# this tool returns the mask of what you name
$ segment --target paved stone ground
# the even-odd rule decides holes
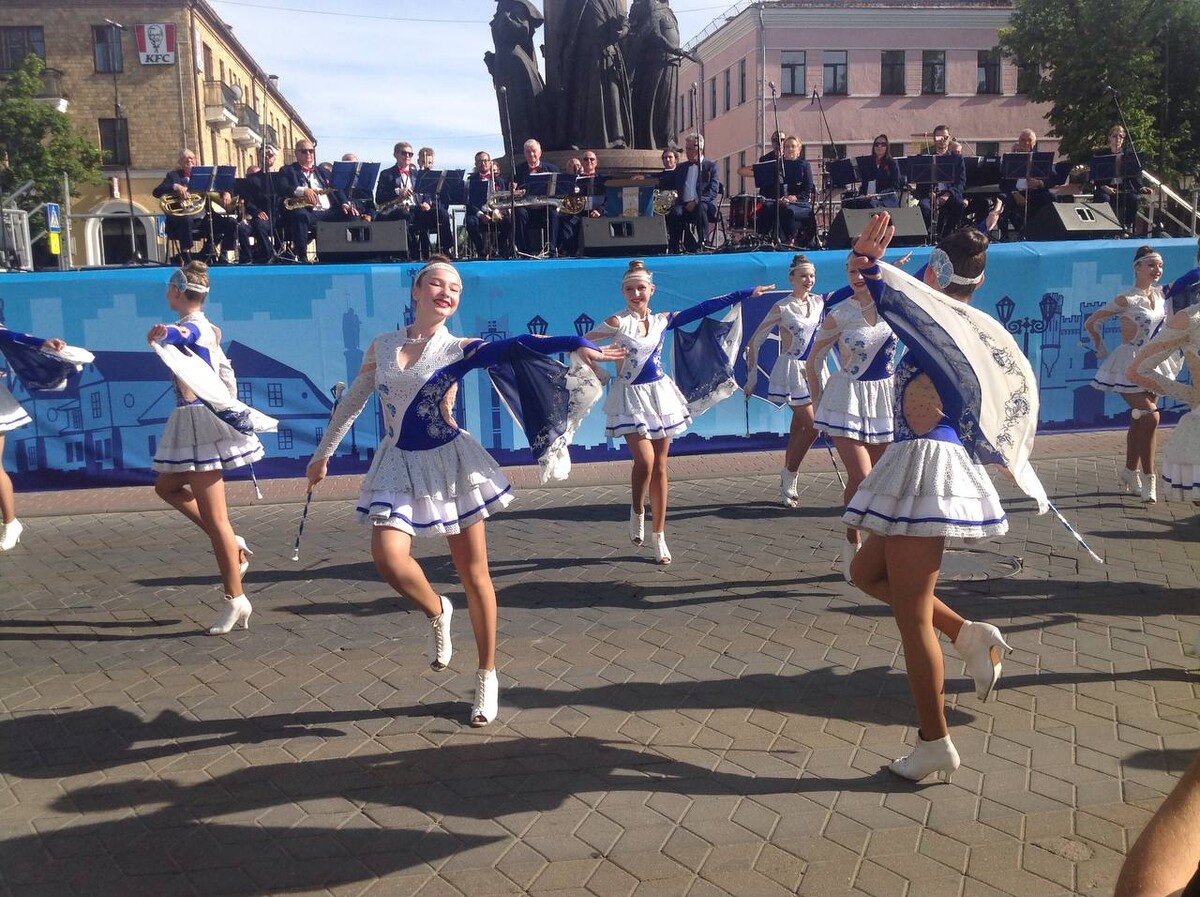
[[[1200,744],[1200,675],[1182,649],[1196,637],[1200,520],[1191,506],[1141,503],[1114,490],[1119,435],[1044,438],[1038,464],[1049,491],[1109,563],[1090,562],[1056,521],[1002,486],[1013,527],[1005,541],[955,551],[942,594],[967,617],[996,622],[1014,645],[996,702],[980,705],[958,659],[948,656],[947,714],[964,763],[951,784],[909,785],[881,768],[916,737],[897,633],[888,612],[833,574],[840,489],[825,456],[806,461],[801,510],[775,504],[777,455],[732,455],[677,459],[669,532],[676,563],[663,570],[626,541],[624,466],[584,468],[569,487],[529,489],[487,529],[500,605],[501,719],[482,731],[465,726],[476,666],[465,612],[454,621],[457,652],[448,672],[431,673],[424,658],[424,621],[378,581],[345,500],[314,501],[299,563],[290,562],[301,484],[268,483],[271,500],[254,505],[244,484],[231,485],[236,526],[257,550],[247,582],[255,607],[251,630],[215,639],[199,633],[219,611],[214,562],[195,532],[144,489],[20,496],[27,532],[19,548],[0,557],[0,885],[3,895],[459,894],[738,895],[1052,896],[1110,894],[1124,852]],[[429,575],[465,610],[443,540],[420,545]],[[354,484],[334,481],[323,497],[349,494]]]

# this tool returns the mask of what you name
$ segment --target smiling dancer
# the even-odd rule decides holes
[[[890,327],[878,314],[871,296],[851,254],[847,262],[848,280],[853,293],[849,300],[842,302],[825,317],[806,365],[806,374],[815,409],[815,427],[832,437],[836,449],[846,469],[843,503],[848,505],[862,482],[893,437],[893,378],[896,338]],[[841,573],[850,582],[850,564],[861,543],[856,528],[848,528],[840,548]],[[823,384],[822,379],[826,356],[835,345],[838,349],[839,369]]]
[[[1125,465],[1118,475],[1123,491],[1139,493],[1143,501],[1156,502],[1156,475],[1154,471],[1155,442],[1159,417],[1156,396],[1128,379],[1127,372],[1134,355],[1156,334],[1167,314],[1162,288],[1157,285],[1163,274],[1163,257],[1149,245],[1137,248],[1134,258],[1135,285],[1132,289],[1115,297],[1108,305],[1092,314],[1083,325],[1095,347],[1097,358],[1102,360],[1091,385],[1098,390],[1119,394],[1130,408],[1130,422],[1127,432]],[[1101,334],[1102,323],[1113,316],[1120,318],[1121,342],[1110,354]],[[1157,370],[1161,375],[1172,378],[1179,373],[1178,357],[1163,360]]]
[[[746,357],[748,375],[744,390],[747,397],[754,394],[758,372],[757,359],[761,346],[773,329],[778,331],[780,344],[778,356],[770,372],[767,400],[778,407],[789,406],[792,412],[784,466],[780,473],[780,492],[783,505],[790,508],[798,507],[798,468],[818,435],[814,423],[813,403],[806,375],[806,361],[825,316],[834,304],[851,295],[852,289],[848,286],[829,294],[812,293],[816,278],[816,268],[806,255],[794,255],[788,276],[793,291],[773,305],[749,341]],[[823,369],[820,374],[823,383],[826,375]]]
[[[693,418],[688,402],[673,379],[664,372],[661,357],[666,333],[774,288],[770,285],[746,289],[706,301],[677,312],[652,313],[648,305],[656,290],[652,274],[641,260],[630,261],[620,286],[627,306],[590,333],[588,338],[613,340],[613,344],[629,354],[620,363],[604,407],[607,416],[606,435],[612,439],[624,438],[633,458],[629,536],[634,546],[644,543],[644,506],[649,492],[656,562],[664,566],[673,561],[664,535],[669,489],[668,460],[671,438],[684,432]],[[718,390],[699,401],[705,408],[737,389],[723,382]]]
[[[901,636],[906,672],[919,719],[918,742],[912,753],[888,766],[898,775],[916,782],[935,772],[947,782],[961,760],[949,736],[943,703],[944,665],[937,632],[948,635],[974,681],[981,701],[992,695],[1001,673],[1000,651],[1009,649],[999,630],[989,624],[967,622],[934,595],[947,537],[978,539],[1006,533],[1009,524],[982,463],[1001,463],[1012,473],[1014,481],[1046,510],[1046,493],[1028,463],[1037,421],[1037,385],[1027,361],[1004,328],[985,314],[964,306],[983,279],[988,239],[971,227],[951,233],[932,253],[923,284],[890,266],[877,264],[894,233],[887,213],[874,216],[856,242],[852,266],[861,271],[878,308],[907,348],[896,375],[896,438],[867,476],[842,517],[845,524],[871,533],[850,567],[854,584],[890,606]]]
[[[357,506],[358,522],[371,525],[371,553],[379,574],[394,589],[422,610],[430,622],[429,650],[432,669],[445,670],[452,656],[450,625],[453,609],[448,599],[436,594],[411,551],[414,537],[445,536],[466,595],[478,656],[476,695],[468,720],[473,728],[488,725],[498,714],[498,681],[495,669],[497,601],[488,566],[484,520],[513,500],[510,484],[486,450],[448,417],[447,393],[467,372],[521,359],[526,353],[576,352],[588,362],[621,359],[622,350],[600,350],[584,338],[520,336],[490,343],[452,336],[446,324],[459,307],[463,282],[447,258],[436,255],[417,274],[412,289],[413,323],[403,330],[381,334],[371,342],[357,377],[338,405],[327,432],[308,466],[308,481],[314,487],[326,477],[329,460],[374,390],[380,395],[387,430],[363,483]]]

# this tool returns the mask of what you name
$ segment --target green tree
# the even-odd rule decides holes
[[[1118,119],[1109,85],[1119,91],[1120,104],[1145,166],[1168,177],[1195,170],[1200,157],[1195,134],[1200,136],[1200,76],[1195,65],[1195,48],[1200,40],[1200,5],[1194,0],[1016,0],[1010,26],[1000,32],[1000,48],[1005,55],[1020,62],[1041,65],[1043,78],[1030,94],[1031,99],[1053,104],[1049,116],[1053,135],[1060,137],[1062,152],[1078,162],[1086,159],[1095,148],[1104,146],[1107,131]]]
[[[9,192],[32,178],[36,185],[20,201],[22,205],[61,201],[63,172],[68,175],[73,189],[82,184],[99,182],[103,154],[97,144],[77,132],[66,115],[35,99],[42,86],[41,76],[45,63],[31,53],[0,88],[0,192]]]

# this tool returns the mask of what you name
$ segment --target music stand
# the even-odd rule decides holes
[[[378,162],[360,163],[352,188],[353,192],[352,198],[362,199],[373,201],[382,164]]]
[[[334,189],[340,191],[349,198],[359,167],[359,163],[348,161],[338,161],[332,163],[332,169],[330,175],[330,186]]]
[[[192,193],[207,193],[212,191],[217,169],[213,166],[193,166],[190,172],[188,182],[188,191]]]
[[[443,205],[466,205],[466,196],[465,169],[449,169],[444,171],[444,182],[439,194]]]
[[[231,165],[227,166],[216,166],[212,188],[212,192],[221,193],[234,193],[236,189],[236,166]]]
[[[539,258],[548,257],[551,253],[554,241],[557,236],[554,225],[557,224],[555,197],[560,196],[558,184],[558,172],[539,172],[528,174],[524,185],[525,199],[535,201],[526,203],[526,207],[537,205],[542,207],[537,211],[544,213],[545,226],[543,232],[542,251],[536,254],[522,253],[528,257]],[[535,202],[538,198],[544,199],[544,203]],[[527,208],[527,215],[532,211]]]
[[[1050,152],[1032,152],[1028,153],[1007,153],[1002,156],[1000,164],[1001,176],[1002,180],[1018,181],[1036,178],[1045,181],[1054,179],[1054,154]]]
[[[413,179],[413,192],[422,196],[431,196],[436,198],[444,184],[446,175],[445,171],[431,170],[418,170]]]
[[[856,186],[861,182],[859,163],[856,159],[845,158],[832,160],[828,163],[827,174],[831,187],[845,188],[851,186]]]

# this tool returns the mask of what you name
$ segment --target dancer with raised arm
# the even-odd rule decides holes
[[[633,459],[629,537],[634,546],[644,544],[644,510],[648,493],[651,508],[653,541],[657,564],[668,565],[673,559],[664,536],[669,489],[668,460],[671,438],[686,431],[696,407],[706,408],[737,390],[731,379],[714,378],[713,390],[689,403],[674,380],[663,371],[662,352],[667,333],[774,288],[770,285],[746,289],[706,301],[677,312],[652,313],[648,305],[656,290],[652,274],[641,260],[632,260],[623,276],[621,289],[627,306],[588,334],[589,338],[610,340],[628,355],[621,361],[604,407],[607,416],[606,435],[612,439],[625,438]]]
[[[818,434],[814,424],[813,403],[806,374],[806,362],[821,324],[832,306],[852,294],[849,286],[828,294],[813,293],[817,271],[807,256],[800,254],[793,257],[788,276],[793,290],[773,305],[749,341],[746,354],[747,378],[744,390],[747,397],[755,394],[758,372],[757,362],[761,346],[774,329],[779,335],[779,353],[770,371],[766,400],[779,407],[791,407],[791,420],[783,467],[780,473],[780,495],[784,507],[795,508],[799,506],[798,469]],[[818,373],[823,384],[827,374],[822,370]]]
[[[478,656],[475,699],[467,721],[475,728],[490,724],[498,714],[496,597],[488,566],[484,520],[513,500],[510,484],[486,450],[450,418],[446,404],[449,391],[468,371],[500,365],[525,363],[529,356],[573,351],[589,362],[620,359],[624,353],[615,349],[600,350],[585,338],[520,336],[490,343],[452,336],[446,324],[459,308],[462,288],[461,277],[446,257],[435,254],[416,276],[412,289],[413,323],[403,330],[381,334],[370,344],[357,377],[339,403],[328,430],[307,468],[309,483],[314,487],[326,477],[329,460],[374,390],[379,394],[387,430],[364,480],[357,505],[358,521],[371,526],[371,552],[378,572],[389,585],[423,611],[430,622],[429,647],[431,669],[444,670],[452,659],[451,601],[435,592],[412,553],[413,538],[445,536],[466,595]],[[569,417],[565,437],[599,395],[598,385],[580,402],[574,394],[557,404]],[[531,435],[530,444],[546,451],[565,446],[561,436],[557,446]]]
[[[237,427],[230,424],[237,418],[219,416],[199,383],[188,372],[219,378],[216,390],[227,389],[226,405],[239,406],[234,413],[249,416],[248,409],[236,402],[237,387],[233,369],[221,347],[221,333],[202,312],[210,287],[206,264],[191,261],[170,276],[166,297],[170,309],[181,317],[173,324],[154,324],[146,338],[173,373],[177,403],[168,420],[151,463],[156,472],[155,491],[162,499],[207,533],[219,568],[225,597],[225,610],[208,632],[213,635],[227,634],[237,625],[246,630],[253,606],[244,593],[242,576],[248,568],[251,551],[242,537],[235,534],[229,519],[222,472],[251,464],[265,453],[253,429],[272,429],[275,422]]]
[[[1101,361],[1091,385],[1098,390],[1118,394],[1131,409],[1129,426],[1127,431],[1125,464],[1119,474],[1122,491],[1138,493],[1145,502],[1156,502],[1155,446],[1159,415],[1156,396],[1128,379],[1127,372],[1134,356],[1155,334],[1164,322],[1167,312],[1163,292],[1158,283],[1163,273],[1163,257],[1150,246],[1140,246],[1134,256],[1135,283],[1132,289],[1115,297],[1111,302],[1088,317],[1084,326]],[[1110,352],[1103,339],[1101,329],[1103,322],[1112,317],[1120,318],[1121,343]],[[1174,378],[1180,370],[1177,357],[1164,359],[1157,370],[1162,376]]]
[[[890,327],[878,314],[871,296],[851,254],[847,261],[847,275],[853,295],[825,316],[806,365],[806,375],[815,410],[814,421],[816,429],[829,435],[846,469],[843,499],[847,506],[863,480],[893,437],[893,379],[896,339]],[[855,528],[848,528],[840,548],[840,568],[844,578],[850,582],[849,566],[861,543],[861,537]],[[837,346],[839,369],[824,383],[822,379],[827,353]]]
[[[983,463],[1001,463],[1044,512],[1049,502],[1028,461],[1037,421],[1037,384],[1024,356],[1000,323],[965,305],[983,279],[988,238],[972,227],[953,232],[932,252],[923,283],[879,261],[894,232],[887,213],[874,216],[856,242],[852,266],[862,274],[881,314],[907,347],[896,375],[896,436],[861,485],[842,518],[845,524],[871,533],[850,567],[853,583],[890,606],[901,636],[905,666],[919,721],[918,742],[912,753],[889,764],[894,773],[916,782],[935,772],[947,782],[961,761],[948,733],[943,703],[944,665],[937,632],[948,636],[975,682],[977,696],[984,701],[992,694],[1001,674],[1000,651],[1009,649],[1000,631],[990,624],[967,622],[934,595],[947,537],[980,539],[1005,533],[1009,525]]]

